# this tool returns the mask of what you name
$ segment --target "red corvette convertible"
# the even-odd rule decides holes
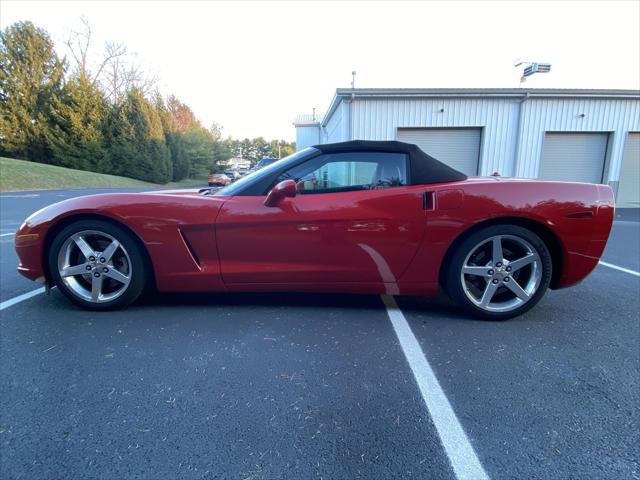
[[[429,156],[414,145],[395,142],[355,141],[309,147],[247,176],[220,190],[101,194],[70,199],[45,208],[28,217],[16,234],[16,249],[20,259],[19,272],[31,279],[55,286],[73,302],[90,309],[113,309],[129,305],[148,287],[163,291],[300,291],[414,295],[434,295],[441,289],[472,314],[499,320],[521,314],[535,305],[548,288],[563,288],[581,281],[595,268],[609,236],[614,212],[614,197],[609,186],[488,177],[471,179]]]

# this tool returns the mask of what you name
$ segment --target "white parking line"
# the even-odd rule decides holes
[[[627,273],[636,276],[640,277],[640,272],[639,272],[629,269],[615,265],[606,262],[600,261],[599,260],[599,264],[607,267]]]
[[[4,195],[0,195],[0,198],[33,198],[41,196],[38,194],[2,194]]]
[[[437,379],[406,319],[392,296],[382,295],[381,297],[386,307],[387,312],[403,351],[411,369],[435,427],[457,479],[484,480],[489,478],[477,456]]]
[[[0,303],[0,311],[1,311],[23,301],[27,300],[37,295],[41,294],[45,292],[45,288],[42,287],[37,289],[7,300]]]
[[[0,234],[0,237],[11,236],[15,235],[15,232],[10,232],[12,233],[8,233]]]

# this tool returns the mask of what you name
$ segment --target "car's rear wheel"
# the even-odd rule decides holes
[[[459,244],[451,257],[446,276],[446,288],[452,299],[472,313],[483,318],[497,320],[507,319],[521,314],[529,310],[541,299],[548,287],[551,278],[552,268],[551,257],[547,247],[540,237],[530,230],[514,225],[497,225],[481,229],[468,236]]]
[[[66,227],[56,235],[49,250],[48,261],[49,271],[56,286],[71,300],[82,307],[94,310],[105,310],[123,308],[137,299],[144,290],[146,277],[143,253],[136,239],[124,229],[110,223],[98,220],[87,220],[76,222]]]

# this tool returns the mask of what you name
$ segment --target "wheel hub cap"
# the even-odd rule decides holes
[[[518,308],[528,301],[536,292],[540,284],[542,276],[542,266],[538,252],[528,241],[520,237],[512,235],[502,235],[488,238],[476,245],[466,257],[460,277],[464,293],[475,305],[487,311],[500,312],[506,312]]]
[[[86,301],[94,303],[102,303],[114,300],[123,294],[127,289],[131,279],[132,266],[128,253],[122,244],[112,236],[104,232],[93,230],[88,230],[73,234],[64,242],[58,254],[58,271],[63,282],[74,295]]]

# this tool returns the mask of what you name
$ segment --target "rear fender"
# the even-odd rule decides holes
[[[432,285],[438,285],[440,272],[446,268],[447,253],[458,240],[484,224],[506,223],[518,221],[533,222],[553,234],[560,252],[559,272],[555,273],[553,286],[557,288],[565,287],[580,281],[595,268],[606,244],[612,224],[614,204],[612,191],[609,186],[559,182],[542,182],[530,180],[492,180],[481,181],[475,180],[434,186],[435,201],[433,207],[427,211],[427,234],[413,263],[400,281],[410,283],[422,281]],[[438,198],[446,199],[445,208],[438,206]],[[462,191],[462,196],[448,193],[452,190]]]

